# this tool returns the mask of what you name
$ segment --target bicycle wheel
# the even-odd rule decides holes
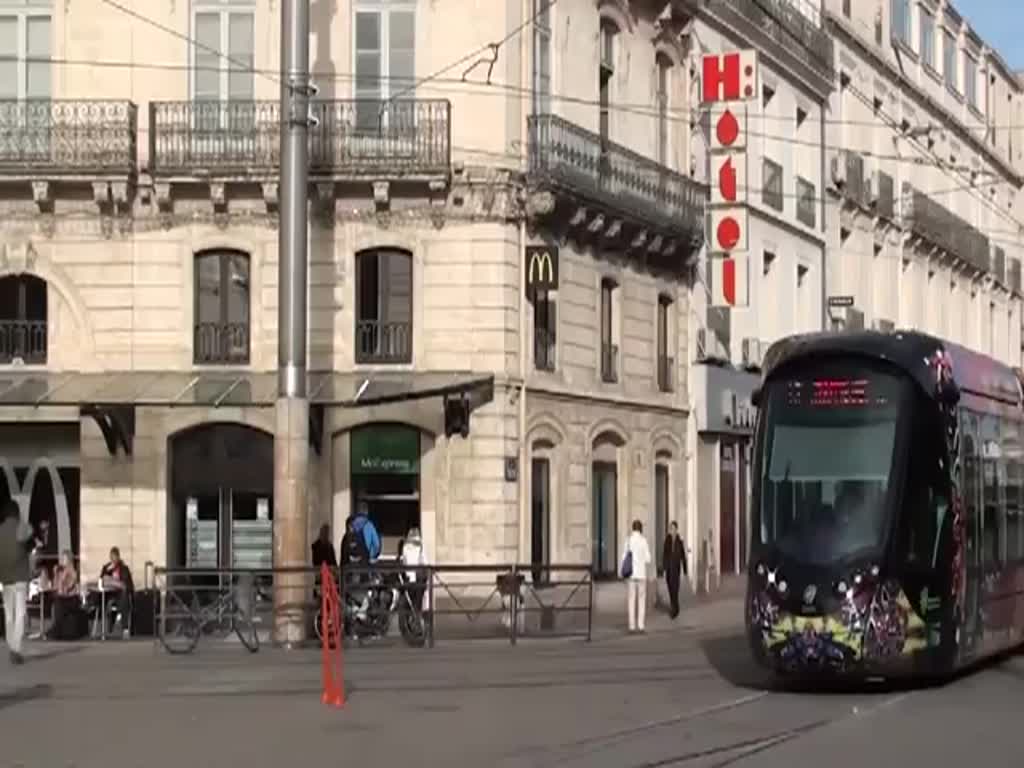
[[[233,626],[234,630],[242,644],[250,653],[256,653],[259,649],[260,644],[258,635],[254,624],[251,619],[241,617],[236,615],[233,620]]]
[[[160,634],[160,641],[168,653],[176,655],[192,653],[198,643],[201,633],[201,628],[198,621],[191,617],[176,620],[173,624]]]

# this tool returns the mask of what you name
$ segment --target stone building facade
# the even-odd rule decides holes
[[[688,127],[668,115],[686,103],[689,78],[680,38],[683,22],[667,3],[577,0],[504,11],[454,0],[315,2],[311,6],[311,70],[319,91],[312,107],[309,326],[311,418],[309,532],[332,522],[336,537],[356,498],[367,498],[390,552],[411,525],[422,529],[429,558],[439,562],[588,563],[613,576],[633,518],[660,534],[668,518],[685,521],[689,270],[702,234],[705,188],[691,179]],[[13,33],[15,90],[0,95],[0,446],[9,493],[24,493],[32,518],[56,518],[56,547],[80,552],[86,575],[97,570],[114,544],[131,565],[270,562],[265,523],[273,517],[273,440],[277,334],[278,4],[237,0],[160,0],[126,13],[110,4],[0,0],[0,26]],[[445,403],[459,401],[472,409],[469,436],[446,436]],[[479,48],[480,57],[452,70],[451,62]]]

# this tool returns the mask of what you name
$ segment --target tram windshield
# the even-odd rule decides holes
[[[766,387],[766,412],[761,483],[760,540],[799,562],[820,565],[875,552],[883,546],[888,522],[889,490],[893,482],[900,407],[909,400],[911,381],[864,363],[805,367],[770,381]]]

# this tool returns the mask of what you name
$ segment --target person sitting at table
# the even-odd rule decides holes
[[[112,600],[119,614],[118,619],[125,637],[129,635],[129,627],[131,611],[131,602],[134,590],[134,585],[131,572],[128,566],[121,558],[119,547],[112,547],[110,551],[110,561],[101,568],[99,580],[99,588],[106,593],[116,593],[104,601],[106,605],[110,605]],[[92,598],[93,608],[97,609],[101,604],[100,595],[93,593]],[[107,617],[103,616],[100,620],[107,622]]]
[[[82,612],[78,576],[70,550],[64,550],[55,569],[52,586],[54,592],[53,613],[53,623],[49,633],[50,638],[56,640],[74,640],[82,637]]]

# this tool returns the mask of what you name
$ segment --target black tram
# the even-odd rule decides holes
[[[754,655],[760,663],[781,675],[845,674],[864,677],[939,676],[1024,642],[1024,397],[1019,373],[990,358],[924,334],[860,332],[803,335],[782,339],[769,349],[755,401],[759,409],[755,451],[746,624]]]

